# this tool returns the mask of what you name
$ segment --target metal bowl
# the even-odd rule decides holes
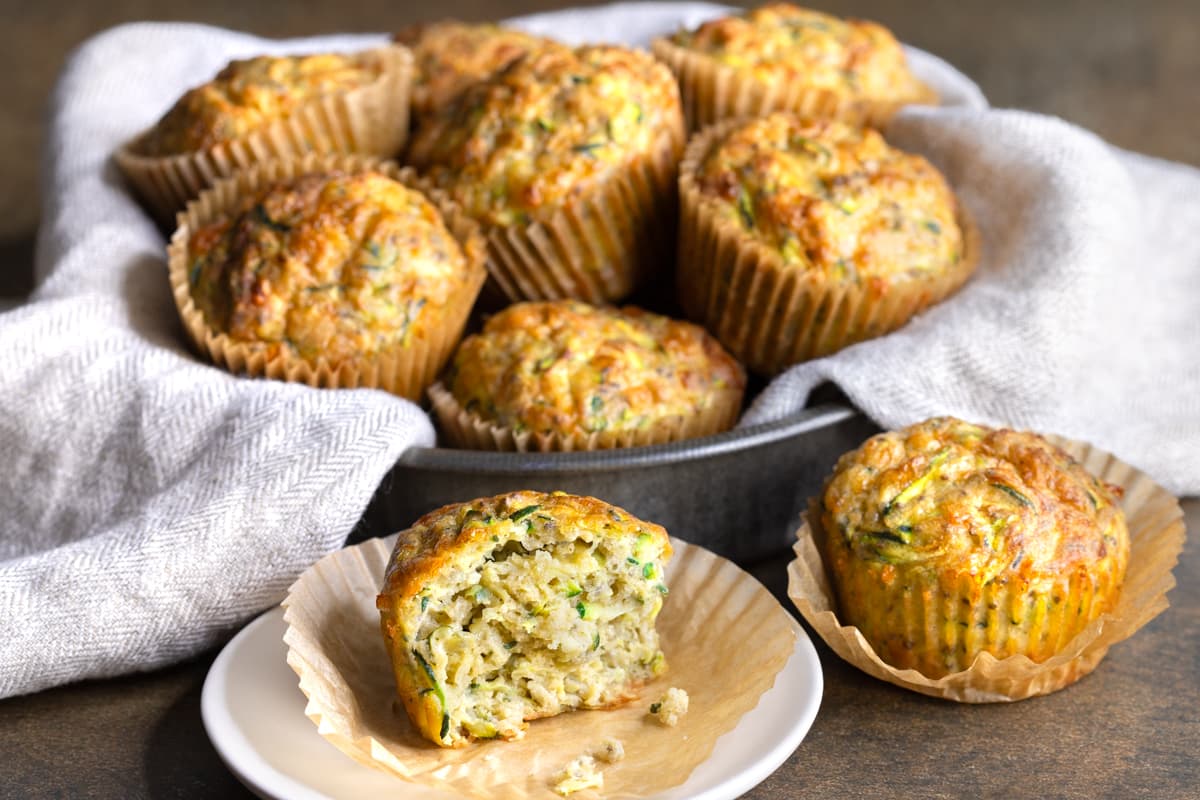
[[[654,446],[587,452],[537,454],[485,452],[435,448],[413,448],[406,452],[378,489],[354,539],[405,529],[423,514],[442,505],[519,489],[556,490],[595,496],[663,526],[673,534],[743,564],[778,555],[790,547],[801,509],[819,489],[838,457],[879,429],[858,411],[838,402],[812,407],[779,421],[732,430],[713,436]]]

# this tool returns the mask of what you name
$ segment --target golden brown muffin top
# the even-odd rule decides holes
[[[440,213],[420,192],[378,172],[370,171],[314,173],[272,184],[247,197],[231,213],[193,232],[189,241],[189,286],[195,302],[210,326],[240,341],[275,343],[304,359],[339,362],[405,345],[438,329],[447,303],[467,279],[470,265],[462,247],[446,226]]]
[[[449,20],[430,24],[410,26],[397,34],[395,40],[413,49],[416,68],[416,80],[413,93],[413,105],[419,115],[432,113],[448,104],[468,87],[487,78],[528,53],[548,48],[565,47],[549,39],[490,23],[471,24]]]
[[[1064,452],[1034,433],[989,428],[942,416],[898,431],[875,435],[857,450],[841,457],[822,497],[826,535],[841,538],[860,561],[929,571],[931,576],[971,574],[986,582],[1000,577],[1030,581],[1045,575],[1062,574],[1114,557],[1123,564],[1129,538],[1120,504],[1121,488],[1100,482]]]
[[[962,258],[963,236],[956,220],[957,201],[942,175],[925,158],[890,147],[877,131],[828,120],[804,119],[783,111],[737,126],[701,160],[695,177],[700,191],[719,200],[719,211],[787,264],[838,280],[857,281],[882,279],[889,282],[943,272]]]
[[[207,83],[192,89],[182,96],[141,143],[143,155],[164,156],[195,152],[239,137],[276,119],[287,117],[301,104],[315,97],[346,91],[371,83],[381,74],[382,65],[368,53],[353,55],[323,54],[301,56],[263,56],[231,62]]]
[[[928,91],[910,74],[902,48],[890,31],[876,23],[851,19],[847,20],[787,3],[775,3],[763,6],[740,15],[721,18],[704,23],[694,31],[680,31],[669,38],[676,45],[708,56],[720,64],[772,81],[799,82],[805,86],[830,90],[851,97],[878,99],[917,99]]]
[[[634,308],[595,307],[576,301],[519,303],[490,318],[481,333],[467,338],[459,347],[444,383],[464,409],[516,432],[562,433],[636,430],[672,417],[690,417],[713,402],[715,393],[744,390],[745,376],[741,366],[701,327]]]
[[[438,575],[444,566],[458,561],[461,553],[480,554],[493,550],[497,545],[528,535],[554,534],[548,537],[567,539],[589,534],[597,538],[631,537],[646,545],[637,551],[655,554],[659,568],[671,558],[672,549],[667,531],[659,525],[641,520],[622,509],[595,498],[556,492],[518,491],[445,506],[427,514],[400,534],[388,565],[377,605],[387,608],[389,596],[400,601],[416,595]],[[659,580],[659,590],[665,595],[661,572],[643,569],[644,578]]]
[[[587,46],[574,49],[556,47],[529,54],[483,83],[472,85],[449,108],[418,130],[410,149],[409,160],[424,170],[473,216],[486,223],[496,225],[523,224],[550,216],[570,200],[599,183],[632,160],[650,154],[663,137],[683,130],[679,91],[669,70],[646,53],[610,46]]]

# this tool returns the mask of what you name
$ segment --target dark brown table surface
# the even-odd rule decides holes
[[[1010,705],[968,706],[933,700],[879,682],[849,667],[818,642],[827,687],[817,720],[796,753],[748,797],[1020,797],[1111,798],[1200,796],[1200,553],[1189,542],[1176,569],[1170,608],[1129,641],[1116,646],[1094,674],[1056,695]],[[1145,3],[1072,0],[1057,3],[932,0],[823,0],[819,6],[838,14],[879,19],[906,41],[944,57],[979,82],[994,105],[1024,107],[1065,117],[1124,147],[1200,165],[1200,2],[1173,0]],[[199,711],[200,688],[215,650],[173,668],[114,680],[89,682],[0,702],[0,797],[250,797],[221,763],[203,731]],[[37,159],[48,92],[69,48],[108,25],[135,19],[194,19],[279,37],[343,30],[391,30],[405,23],[451,15],[478,20],[556,7],[546,0],[445,0],[416,7],[391,0],[341,0],[337,2],[121,0],[100,4],[0,2],[0,49],[10,66],[0,87],[0,297],[19,298],[30,288],[30,259],[37,220]],[[785,602],[783,556],[751,570]],[[1189,529],[1200,529],[1200,499],[1183,502]]]

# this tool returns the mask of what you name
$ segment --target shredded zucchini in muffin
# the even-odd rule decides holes
[[[491,225],[525,224],[549,216],[582,191],[604,180],[631,160],[652,153],[664,136],[675,136],[682,130],[682,111],[677,87],[668,69],[646,53],[610,46],[589,46],[577,48],[548,47],[529,54],[487,80],[470,87],[441,116],[421,126],[412,143],[408,159],[425,171],[474,217]]]
[[[663,572],[672,551],[665,531],[598,500],[561,494],[521,492],[445,507],[423,518],[399,538],[378,600],[382,629],[391,655],[401,698],[422,735],[443,746],[462,746],[472,739],[521,738],[528,720],[557,714],[570,709],[611,707],[632,700],[638,687],[667,669],[654,624],[668,591]]]
[[[963,241],[956,217],[958,203],[942,175],[925,158],[890,147],[877,131],[833,121],[805,119],[782,111],[735,128],[703,159],[696,177],[702,192],[719,200],[722,214],[779,256],[784,265],[817,272],[837,280],[891,282],[942,273],[961,260]]]

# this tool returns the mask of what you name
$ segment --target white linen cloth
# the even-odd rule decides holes
[[[196,25],[136,24],[101,33],[72,54],[55,93],[45,172],[45,207],[37,257],[38,288],[30,301],[0,317],[0,698],[75,680],[159,667],[203,650],[253,613],[276,602],[301,570],[343,542],[381,479],[406,447],[433,443],[432,425],[415,405],[374,390],[330,391],[231,376],[189,355],[167,286],[163,238],[124,189],[109,154],[122,142],[152,123],[184,89],[206,79],[230,59],[264,52],[360,49],[381,37],[337,37],[276,42]],[[1124,153],[1061,121],[1025,113],[989,111],[976,86],[937,58],[912,51],[913,68],[940,91],[949,107],[905,112],[891,132],[897,144],[928,154],[947,174],[983,229],[986,251],[978,275],[959,295],[890,336],[793,369],[775,381],[752,408],[746,422],[774,419],[801,407],[814,384],[831,379],[882,425],[898,425],[939,413],[1064,433],[1108,447],[1178,492],[1200,492],[1200,174],[1189,168]],[[651,36],[723,12],[719,6],[662,3],[577,10],[522,18],[518,25],[569,40],[647,43]]]

